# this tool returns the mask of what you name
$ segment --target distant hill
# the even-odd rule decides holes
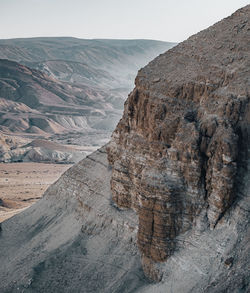
[[[75,84],[59,81],[39,71],[9,60],[0,60],[0,130],[7,134],[31,135],[41,137],[49,136],[51,137],[63,135],[66,136],[70,133],[93,133],[98,135],[98,138],[103,138],[99,132],[107,136],[120,118],[121,114],[120,108],[123,103],[123,97],[116,92],[116,95],[102,89],[79,84]]]
[[[50,38],[36,38],[20,39],[0,40],[0,58],[5,59],[13,60],[33,68],[39,69],[47,73],[51,74],[59,79],[74,82],[86,82],[86,78],[91,81],[96,81],[100,78],[106,80],[107,87],[111,83],[112,84],[119,87],[132,87],[135,76],[138,70],[159,54],[164,52],[177,44],[165,42],[150,40],[116,40],[96,39],[90,40],[67,37],[52,37]]]
[[[176,45],[176,43],[165,42],[152,40],[123,40],[95,39],[91,40],[66,37],[47,37],[42,38],[10,39],[0,40],[0,57],[10,59],[19,62],[39,62],[47,60],[65,60],[85,63],[94,67],[103,67],[114,64],[125,64],[127,61],[127,67],[138,67],[139,63],[147,57],[151,60],[153,53],[157,55]]]
[[[231,16],[200,32],[152,61],[137,74],[135,88],[127,100],[123,115],[108,145],[101,148],[70,168],[53,184],[46,191],[42,199],[21,213],[2,223],[0,234],[0,293],[70,293],[224,293],[250,293],[249,267],[250,259],[249,222],[250,200],[250,87],[249,79],[250,49],[249,35],[250,29],[250,5],[237,11]],[[45,146],[45,142],[37,141],[33,146]],[[55,148],[50,143],[46,148]]]
[[[30,39],[22,39],[0,40],[0,58],[5,58],[0,60],[0,130],[5,134],[17,135],[30,138],[47,138],[64,143],[70,143],[99,146],[106,142],[115,126],[121,117],[124,102],[133,85],[133,81],[138,69],[159,54],[173,46],[175,44],[149,40],[84,40],[73,38],[32,38]]]

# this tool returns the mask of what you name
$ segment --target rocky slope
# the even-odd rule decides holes
[[[138,245],[145,260],[145,267],[149,261],[165,261],[174,253],[178,241],[177,237],[195,226],[199,220],[204,227],[215,228],[218,222],[222,221],[239,194],[244,178],[248,157],[250,104],[249,103],[249,71],[250,59],[249,28],[249,6],[237,12],[231,17],[192,37],[168,52],[156,58],[147,66],[140,70],[136,79],[136,86],[126,102],[124,113],[114,133],[108,149],[109,161],[113,168],[111,183],[113,198],[119,208],[131,208],[138,212],[139,220]]]
[[[148,283],[141,268],[140,257],[136,244],[137,218],[133,212],[121,212],[111,204],[109,183],[110,173],[105,148],[103,148],[71,168],[53,185],[47,191],[44,197],[37,203],[20,214],[2,223],[2,230],[0,234],[0,257],[1,261],[0,272],[0,292],[6,292],[72,292],[130,292]]]
[[[71,168],[53,185],[46,192],[43,199],[22,213],[3,223],[0,238],[0,288],[2,292],[91,292],[214,292],[249,292],[249,224],[250,166],[249,145],[250,141],[249,50],[249,26],[250,4],[228,18],[201,32],[154,60],[138,73],[136,87],[130,95],[126,103],[123,117],[119,123],[106,150],[102,148]]]

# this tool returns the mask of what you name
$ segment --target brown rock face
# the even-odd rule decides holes
[[[160,55],[139,72],[135,82],[136,86],[126,101],[123,116],[113,134],[111,142],[108,147],[108,158],[112,168],[111,186],[115,203],[122,208],[131,208],[137,211],[139,218],[138,243],[143,257],[155,261],[164,261],[172,254],[176,246],[176,237],[196,224],[197,217],[204,214],[203,224],[214,228],[237,197],[237,174],[247,158],[247,144],[249,144],[250,130],[249,122],[250,118],[249,91],[250,45],[249,41],[250,29],[250,6],[248,5],[222,21],[190,38],[164,54]]]

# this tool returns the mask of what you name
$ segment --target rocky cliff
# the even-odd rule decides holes
[[[108,146],[97,151],[65,172],[59,180],[48,189],[40,201],[20,214],[2,223],[0,234],[0,292],[122,292],[193,293],[249,292],[249,237],[250,159],[249,153],[250,133],[249,74],[249,26],[250,4],[231,16],[189,39],[156,59],[140,71],[136,79],[136,86],[126,102],[123,117],[119,123]]]
[[[114,203],[121,208],[131,208],[137,211],[139,217],[138,244],[144,260],[163,261],[169,258],[175,250],[179,236],[199,223],[205,230],[209,226],[214,229],[240,195],[240,191],[246,170],[250,135],[249,70],[250,60],[249,25],[250,5],[239,10],[230,17],[201,32],[156,58],[139,72],[135,82],[136,86],[127,99],[123,116],[113,134],[108,150],[108,159],[113,168],[111,182]]]

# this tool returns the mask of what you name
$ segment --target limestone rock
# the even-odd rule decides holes
[[[209,226],[213,229],[239,196],[238,190],[242,180],[241,175],[242,169],[246,168],[247,147],[250,133],[249,119],[250,115],[249,76],[250,55],[249,30],[250,6],[246,6],[229,17],[192,37],[156,58],[139,72],[135,82],[136,86],[127,99],[123,116],[115,130],[108,148],[108,158],[112,168],[111,187],[115,203],[121,208],[133,208],[139,215],[138,244],[143,257],[157,262],[166,260],[175,252],[177,237],[195,226],[198,218],[203,214],[203,226]]]
[[[249,292],[249,261],[250,160],[249,152],[250,136],[249,69],[249,45],[248,41],[250,4],[223,21],[191,38],[153,61],[145,68],[141,70],[136,80],[136,87],[126,102],[124,114],[107,149],[112,171],[108,163],[105,147],[97,151],[69,169],[48,189],[41,200],[21,213],[2,223],[2,230],[0,234],[0,291],[4,293],[31,292],[95,292],[192,293]],[[144,275],[155,281],[150,283]]]

